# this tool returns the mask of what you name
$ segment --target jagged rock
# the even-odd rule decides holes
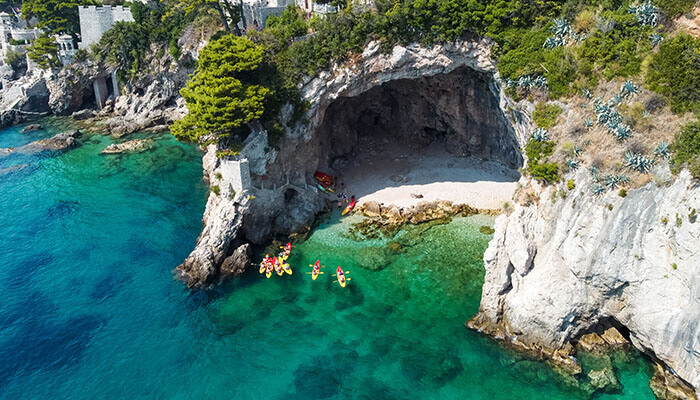
[[[606,349],[608,344],[601,336],[596,333],[591,333],[582,336],[579,340],[578,344],[583,350],[591,352],[598,352]]]
[[[656,398],[663,400],[697,400],[697,393],[690,388],[689,388],[687,383],[682,381],[675,375],[657,363],[655,366],[655,372],[650,381],[649,385]]]
[[[551,196],[559,187],[549,187],[539,193],[539,202],[526,207],[517,205],[511,214],[500,216],[495,223],[495,234],[484,256],[486,273],[479,312],[473,324],[489,334],[502,337],[504,329],[519,333],[518,339],[530,345],[538,345],[556,349],[595,327],[601,320],[613,319],[628,330],[632,345],[662,362],[698,391],[700,387],[700,333],[696,328],[700,323],[700,310],[695,293],[700,292],[700,265],[697,261],[700,224],[690,222],[688,215],[700,205],[700,190],[686,170],[669,187],[659,187],[651,183],[639,189],[629,190],[627,197],[622,198],[612,191],[601,197],[592,196],[587,189],[591,185],[589,172],[582,170],[575,173],[576,188],[564,199],[552,201]],[[677,217],[681,223],[667,223]],[[614,206],[611,212],[605,205],[609,203]],[[610,339],[618,336],[611,333],[605,336]]]
[[[411,198],[420,199],[424,197],[422,194],[411,193],[410,196]]]
[[[39,72],[37,74],[26,76],[16,81],[12,81],[10,85],[2,89],[0,99],[0,128],[6,127],[43,116],[47,115],[50,111],[48,104],[49,93],[47,89],[47,84],[45,78]]]
[[[85,110],[77,111],[72,113],[71,116],[74,120],[85,120],[91,118],[95,116],[95,112],[93,110],[87,109],[83,109]]]
[[[77,131],[67,132],[57,134],[50,138],[39,140],[17,148],[0,149],[0,156],[5,156],[12,153],[31,154],[46,151],[63,151],[75,147],[79,144],[77,138],[82,136],[81,132],[76,130]]]
[[[29,124],[22,129],[21,128],[20,133],[26,133],[38,130],[42,128],[40,124]]]
[[[604,341],[611,347],[621,347],[629,345],[629,341],[623,337],[618,330],[613,327],[610,327],[604,331],[604,332],[601,336]]]
[[[153,141],[148,139],[136,139],[121,143],[115,143],[111,144],[99,153],[102,154],[115,154],[124,153],[143,152],[153,147]]]
[[[69,115],[74,112],[83,109],[86,105],[95,103],[95,97],[93,85],[93,81],[99,76],[101,77],[108,76],[109,72],[101,65],[88,59],[82,62],[74,63],[67,67],[63,68],[47,82],[47,87],[50,94],[48,99],[48,103],[53,113],[57,115]]]
[[[234,250],[233,254],[224,260],[220,268],[221,279],[226,279],[230,277],[236,277],[242,274],[251,264],[251,256],[252,252],[249,244],[245,243]]]
[[[598,390],[612,392],[621,389],[620,385],[612,369],[608,368],[604,368],[600,370],[592,370],[588,372],[587,376],[589,377],[591,386]]]

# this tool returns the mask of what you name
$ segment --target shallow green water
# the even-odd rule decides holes
[[[542,363],[524,360],[462,325],[477,311],[484,271],[481,258],[490,237],[480,233],[479,226],[493,224],[490,217],[459,218],[446,225],[422,226],[401,233],[391,247],[386,240],[357,242],[345,237],[351,220],[333,216],[318,226],[308,240],[297,245],[289,259],[295,275],[265,279],[254,271],[211,292],[190,292],[172,278],[171,270],[189,254],[199,233],[207,190],[201,179],[201,155],[196,148],[177,143],[170,135],[158,136],[152,152],[120,156],[98,156],[112,140],[98,135],[84,139],[81,147],[64,154],[14,155],[0,159],[0,335],[0,398],[7,399],[229,399],[412,399],[585,399],[589,395],[567,384]],[[616,364],[624,389],[603,399],[651,399],[648,365],[634,353]],[[58,127],[20,135],[18,126],[0,132],[0,147],[18,146],[56,133]],[[336,264],[344,266],[352,280],[344,290],[331,281]],[[318,258],[328,267],[316,282],[305,273]]]

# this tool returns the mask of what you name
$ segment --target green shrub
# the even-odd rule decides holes
[[[533,113],[533,119],[537,126],[541,128],[548,129],[554,126],[559,115],[561,114],[562,110],[560,107],[554,104],[549,104],[541,102],[536,105],[535,111]]]
[[[687,12],[691,10],[695,4],[696,0],[655,0],[654,4],[664,11],[668,16],[673,17]]]
[[[22,53],[11,50],[8,50],[4,61],[7,65],[11,66],[14,71],[18,71],[22,68],[26,66],[26,56]]]
[[[671,146],[672,154],[671,163],[674,171],[678,171],[682,166],[687,166],[695,179],[700,179],[700,121],[686,125],[682,127],[680,132],[676,136],[674,141]]]
[[[671,265],[672,269],[677,270],[678,267],[676,263],[674,263]]]
[[[215,175],[215,178],[219,180],[223,179],[222,178],[222,174],[219,172],[218,171]]]
[[[661,223],[665,225],[667,224],[669,220],[668,221],[668,217],[662,217],[661,219]]]
[[[536,164],[528,166],[528,172],[534,177],[539,180],[549,184],[559,181],[559,176],[558,174],[559,168],[558,164],[554,163],[543,163],[541,164]]]
[[[619,193],[618,191],[618,196],[624,198],[626,197],[628,193],[626,189],[620,189]]]
[[[681,228],[683,220],[682,219],[678,214],[677,212],[675,217],[676,221],[676,226]]]
[[[665,96],[669,102],[672,110],[677,113],[682,113],[687,111],[700,110],[700,40],[686,34],[680,34],[662,42],[657,53],[651,58],[646,79],[647,85],[653,90]]]
[[[544,141],[530,140],[527,144],[525,150],[530,163],[537,163],[542,160],[550,156],[553,152],[555,145],[555,143],[551,141]]]
[[[567,182],[567,187],[570,191],[574,189],[575,189],[576,186],[574,181],[573,179],[569,179]]]
[[[212,185],[211,187],[211,191],[216,195],[218,196],[220,193],[220,189],[219,185]]]

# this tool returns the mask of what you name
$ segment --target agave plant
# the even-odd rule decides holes
[[[553,20],[553,26],[551,29],[552,33],[556,36],[560,36],[564,37],[569,36],[572,32],[570,23],[566,19],[558,18]]]
[[[535,87],[540,88],[546,87],[548,84],[547,79],[543,76],[540,75],[535,77],[533,83]]]
[[[528,75],[522,75],[524,76],[520,76],[517,82],[517,86],[518,86],[522,88],[530,88],[534,86],[534,81],[532,77]]]
[[[625,166],[629,168],[645,174],[650,172],[651,168],[653,165],[653,160],[648,158],[641,154],[629,152],[625,154]]]
[[[666,158],[670,157],[670,149],[669,144],[665,142],[660,142],[654,151],[655,156],[662,158]]]
[[[623,174],[617,174],[615,177],[618,183],[622,185],[627,184],[630,182],[630,178],[627,176]]]
[[[549,140],[549,134],[547,130],[542,128],[537,128],[532,132],[531,137],[532,140],[543,142]]]
[[[662,35],[658,33],[652,33],[654,34],[650,35],[650,40],[653,46],[655,47],[659,45],[664,39]]]
[[[583,97],[587,99],[588,99],[592,98],[592,92],[588,89],[584,89],[583,92]]]
[[[647,118],[651,115],[650,114],[649,112],[645,110],[644,112],[643,110],[642,117],[642,118],[646,119]]]
[[[632,95],[638,93],[639,89],[637,85],[636,85],[630,80],[625,81],[622,86],[619,95],[623,98],[627,98]]]
[[[578,157],[582,154],[583,150],[577,145],[575,145],[573,151],[574,155],[577,157]]]
[[[613,131],[613,134],[616,138],[617,139],[622,141],[628,139],[631,135],[632,134],[631,130],[627,125],[621,124]]]
[[[579,168],[580,166],[580,161],[576,159],[568,159],[566,162],[567,167],[571,170],[575,170]]]
[[[650,0],[646,0],[645,2],[637,6],[630,6],[629,9],[630,12],[635,14],[639,23],[645,25],[656,26],[657,22],[658,14],[658,9],[654,6]]]
[[[608,189],[613,190],[618,186],[619,182],[616,175],[612,175],[608,174],[603,177],[603,181],[605,185]]]
[[[563,46],[565,41],[563,37],[555,36],[551,36],[553,37],[548,37],[543,44],[543,48],[550,49],[552,49],[558,47]]]
[[[585,122],[584,120],[584,125],[586,128],[590,128],[593,127],[594,123],[591,118],[586,118]]]
[[[591,175],[593,181],[597,183],[600,180],[599,175],[599,168],[595,167],[596,166],[592,166],[588,168]]]
[[[594,183],[592,186],[592,190],[595,195],[598,196],[599,196],[605,193],[605,187],[602,185],[598,183]]]
[[[623,102],[623,96],[619,94],[616,94],[611,98],[610,103],[613,105],[617,105]]]

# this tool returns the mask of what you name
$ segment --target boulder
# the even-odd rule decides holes
[[[245,243],[235,249],[232,255],[224,259],[224,260],[220,268],[220,280],[237,277],[242,274],[251,264],[251,256],[252,252],[249,244]]]
[[[84,110],[77,111],[72,113],[71,116],[74,120],[85,120],[91,118],[95,116],[95,112],[93,110],[87,109],[82,109]]]
[[[29,124],[22,129],[21,128],[20,133],[26,133],[38,130],[42,128],[40,124]]]
[[[148,150],[153,147],[153,140],[147,139],[137,139],[121,143],[115,143],[111,144],[99,153],[102,154],[116,154],[127,153],[142,152]]]

